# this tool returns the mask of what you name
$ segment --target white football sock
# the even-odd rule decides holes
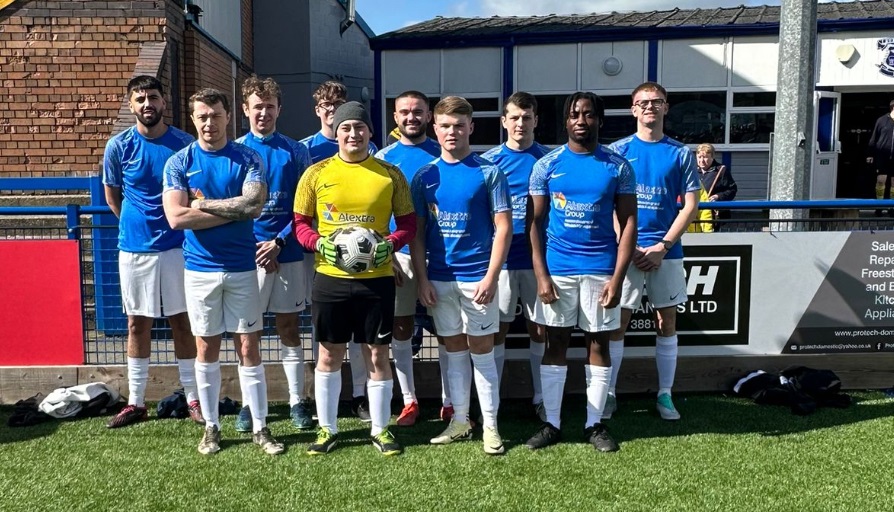
[[[448,377],[449,366],[450,360],[445,346],[438,344],[438,356],[442,390],[442,406],[452,406],[452,401]]]
[[[496,368],[498,380],[497,381],[497,392],[499,395],[500,385],[501,381],[502,383],[502,378],[506,355],[505,352],[505,343],[498,345],[494,345],[493,352]]]
[[[585,427],[586,429],[600,422],[602,417],[607,397],[608,386],[611,372],[611,368],[591,365],[585,365],[586,390],[587,402],[587,416]]]
[[[325,426],[332,434],[337,434],[337,414],[338,404],[341,392],[342,383],[340,371],[326,372],[316,369],[315,372],[315,395],[317,410],[318,423],[321,428]]]
[[[474,366],[474,378],[484,423],[486,427],[497,427],[497,415],[500,401],[499,392],[499,374],[493,351],[485,354],[471,354],[471,358]]]
[[[206,363],[196,361],[195,365],[197,390],[204,420],[206,421],[206,425],[220,426],[219,419],[219,407],[221,380],[220,362]]]
[[[360,343],[350,342],[348,344],[349,364],[352,377],[352,397],[360,397],[365,395],[368,376],[368,372]]]
[[[183,387],[187,402],[188,403],[198,400],[195,372],[195,358],[189,359],[178,359],[178,365],[180,381]]]
[[[658,377],[659,394],[665,393],[669,394],[674,382],[676,368],[678,349],[678,339],[676,335],[668,337],[656,336],[656,361]]]
[[[281,354],[283,370],[286,376],[289,393],[289,403],[290,407],[297,404],[303,393],[304,386],[305,372],[302,347],[292,347],[281,344]]]
[[[257,433],[262,429],[266,427],[266,419],[268,411],[266,378],[263,363],[253,367],[239,366],[238,371],[241,388],[249,400],[248,404],[251,412],[253,427],[253,433]]]
[[[249,407],[250,397],[247,393],[246,389],[242,386],[240,380],[240,387],[241,399],[242,407]],[[237,364],[237,374],[238,376],[238,371],[242,366],[241,362]]]
[[[545,343],[537,343],[532,340],[530,344],[529,355],[532,379],[533,393],[532,403],[536,404],[543,401],[543,390],[540,371],[542,359],[545,352]]]
[[[558,429],[561,428],[561,410],[564,393],[564,388],[567,376],[567,366],[551,365],[541,365],[540,370],[540,379],[542,383],[543,391],[543,402],[548,422]]]
[[[390,402],[393,391],[393,379],[382,381],[369,380],[367,387],[367,392],[370,405],[371,429],[371,435],[374,436],[382,432],[388,425],[390,418]]]
[[[395,371],[402,393],[404,406],[416,401],[415,386],[413,370],[413,365],[412,344],[411,339],[403,340],[392,339],[391,349],[394,360]]]
[[[609,348],[611,363],[611,377],[609,385],[609,393],[615,395],[619,372],[623,358],[624,352],[624,338],[620,340],[611,340],[609,344]]]
[[[469,350],[455,352],[448,352],[447,356],[449,360],[448,380],[454,407],[454,420],[461,423],[468,423],[468,416],[470,404],[470,399],[472,376],[472,370],[470,362],[470,354]]]
[[[148,382],[149,364],[150,358],[139,358],[127,357],[128,384],[129,394],[128,404],[140,407],[145,407],[145,392]]]

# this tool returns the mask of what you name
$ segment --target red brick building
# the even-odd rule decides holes
[[[167,121],[189,131],[187,99],[199,87],[216,87],[230,94],[235,106],[241,102],[236,85],[252,72],[252,0],[234,0],[227,3],[240,9],[241,47],[234,53],[202,28],[200,9],[194,2],[178,0],[128,1],[88,1],[0,0],[0,177],[19,177],[93,175],[100,171],[103,148],[110,135],[132,124],[134,120],[123,102],[126,84],[133,75],[146,74],[159,76],[166,87]],[[207,10],[224,4],[205,2]]]

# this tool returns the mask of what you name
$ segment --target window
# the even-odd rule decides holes
[[[606,115],[599,136],[599,142],[606,145],[628,136],[636,132],[636,119],[628,112],[623,115]]]
[[[733,92],[733,108],[744,107],[775,107],[776,99],[776,92]]]
[[[489,98],[466,98],[473,107],[474,130],[470,137],[471,146],[479,146],[484,149],[500,145],[502,128],[500,122],[501,108],[499,99],[495,97]],[[396,127],[393,116],[395,105],[395,97],[390,97],[385,100],[385,126],[386,134],[385,139],[387,144],[394,142],[388,136]],[[429,137],[436,139],[436,135],[434,131],[434,117],[428,128],[427,133]],[[432,111],[441,98],[434,96],[429,96],[429,104]]]
[[[775,117],[775,113],[733,113],[730,117],[730,144],[769,144],[770,134],[774,130]]]
[[[772,91],[755,90],[731,91],[732,97],[730,115],[729,144],[769,144],[770,134],[774,130],[776,93]]]
[[[552,146],[564,144],[567,139],[564,123],[564,112],[563,114],[564,102],[568,95],[536,95],[538,106],[538,124],[535,130],[535,140],[540,143],[545,145]]]
[[[473,115],[474,129],[470,137],[470,142],[471,146],[486,146],[487,149],[499,145],[501,140],[501,132],[502,128],[499,117],[489,117]]]
[[[668,97],[670,108],[665,119],[665,134],[681,142],[688,144],[713,143],[722,145],[725,141],[726,107],[726,92],[722,91],[712,92],[669,92]]]

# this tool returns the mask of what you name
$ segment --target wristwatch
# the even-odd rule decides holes
[[[674,242],[664,239],[659,242],[664,246],[664,247],[666,251],[670,251],[674,245]]]
[[[275,245],[281,248],[285,247],[286,243],[284,239],[280,237],[276,237],[274,240]]]

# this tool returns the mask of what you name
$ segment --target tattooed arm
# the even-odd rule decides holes
[[[225,199],[214,200],[202,199],[195,199],[191,201],[191,207],[207,213],[213,214],[234,221],[242,221],[257,218],[260,214],[267,198],[267,187],[265,183],[257,181],[248,181],[243,184],[241,196]]]

